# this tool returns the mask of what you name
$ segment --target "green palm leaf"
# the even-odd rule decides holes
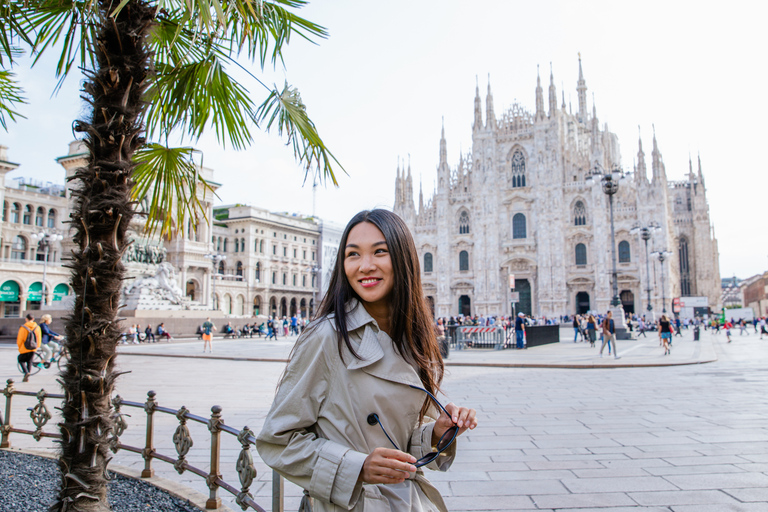
[[[171,238],[178,233],[184,235],[188,219],[196,219],[200,212],[205,218],[205,211],[202,204],[202,199],[212,197],[215,193],[213,188],[199,173],[200,167],[194,162],[194,157],[197,152],[193,147],[182,147],[172,148],[151,142],[136,152],[133,158],[137,165],[133,174],[134,185],[132,191],[132,198],[136,201],[146,201],[147,211],[146,229],[151,234],[158,232],[163,236]]]
[[[23,91],[14,79],[14,74],[6,70],[0,70],[0,125],[4,130],[8,131],[7,120],[16,121],[17,117],[25,117],[16,110],[14,105],[27,103],[25,99],[22,95]]]

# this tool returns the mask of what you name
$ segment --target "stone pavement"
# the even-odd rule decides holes
[[[693,343],[690,332],[674,340],[672,355],[664,357],[657,338],[618,342],[620,360],[596,357],[598,348],[571,342],[572,331],[564,328],[562,343],[520,351],[452,351],[443,387],[447,400],[477,408],[480,428],[461,437],[458,456],[450,472],[429,474],[453,511],[516,510],[633,512],[638,511],[699,512],[728,511],[768,511],[768,339],[761,341],[757,335],[735,336],[729,345],[724,336],[702,332],[702,341]],[[199,341],[120,347],[119,368],[133,372],[118,379],[117,392],[129,400],[143,402],[149,389],[156,390],[159,405],[175,408],[185,405],[196,414],[207,417],[213,404],[222,405],[225,423],[239,429],[245,425],[259,432],[285,363],[263,361],[287,357],[292,339],[273,341],[252,339],[216,341],[213,355],[203,354]],[[157,450],[168,455],[175,454],[171,438],[177,422],[175,418],[156,414]],[[196,443],[189,458],[192,463],[207,469],[208,437],[204,426],[190,425]],[[272,474],[255,455],[258,477],[251,490],[268,510]],[[154,461],[157,474],[205,493],[203,480],[187,473],[178,476],[170,464]],[[226,437],[222,457],[225,479],[237,483],[234,464],[239,451],[237,441]],[[144,412],[134,409],[122,442],[142,446]],[[53,372],[43,372],[26,383],[17,384],[18,389],[58,391]],[[0,377],[19,379],[15,369],[15,349],[0,346]],[[36,443],[31,437],[15,434],[10,439],[16,448],[51,449],[49,439]],[[118,452],[115,463],[138,470],[144,462],[134,454]],[[299,490],[288,483],[286,510],[297,510]],[[32,402],[14,408],[15,425],[22,427],[32,422],[18,413]]]

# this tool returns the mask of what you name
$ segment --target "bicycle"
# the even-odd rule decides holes
[[[40,353],[36,351],[32,357],[30,364],[30,370],[29,375],[35,375],[42,369],[47,369],[55,362],[59,371],[63,370],[69,359],[69,353],[65,346],[61,344],[60,349],[54,355],[54,356],[50,362],[44,362]],[[17,360],[17,368],[20,373],[24,374],[21,364]]]
[[[37,374],[44,366],[42,356],[38,352],[34,352],[29,364],[29,375],[31,376]],[[23,374],[25,373],[21,363],[17,361],[17,367],[19,372]]]

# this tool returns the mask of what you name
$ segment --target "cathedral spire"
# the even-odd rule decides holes
[[[479,92],[479,84],[476,77],[476,95],[474,101],[474,119],[473,130],[476,131],[482,129],[483,125],[481,107],[481,100]]]
[[[550,118],[554,116],[557,109],[556,98],[556,89],[554,83],[553,72],[552,68],[552,64],[550,61],[550,74],[549,97],[549,116]]]
[[[703,176],[701,163],[700,152],[697,156],[698,160],[698,180],[703,190],[705,187],[704,178]]]
[[[419,208],[418,212],[421,216],[424,212],[424,207],[423,190],[422,177],[420,173],[419,190]]]
[[[496,121],[494,111],[493,102],[493,98],[491,90],[490,77],[490,73],[488,76],[488,87],[486,99],[486,128],[490,130],[494,129],[496,125]]]
[[[599,146],[599,124],[596,112],[596,107],[593,92],[593,107],[591,124],[592,142],[592,148],[593,152],[598,150]]]
[[[645,154],[643,150],[642,144],[642,140],[640,130],[640,126],[638,125],[639,136],[638,145],[637,161],[636,178],[637,182],[647,183],[647,173],[645,161]]]
[[[447,146],[445,137],[444,122],[444,118],[443,116],[442,124],[440,144],[440,152],[439,159],[440,157],[439,163],[440,165],[447,164]]]
[[[664,166],[662,156],[658,148],[655,131],[655,125],[653,125],[653,140],[652,163],[652,179],[653,183],[658,183],[666,186],[666,175]]]
[[[566,107],[565,94],[564,84],[561,83],[562,97],[562,103],[561,107],[564,113],[566,111]]]
[[[536,121],[545,119],[544,105],[543,96],[543,90],[541,86],[540,74],[539,71],[539,67],[537,64],[537,76],[536,99],[536,108],[535,117]]]
[[[578,56],[579,62],[579,78],[577,83],[578,101],[579,105],[578,116],[582,122],[586,120],[587,110],[587,101],[586,94],[587,88],[586,83],[584,79],[582,67],[581,56],[579,52]]]

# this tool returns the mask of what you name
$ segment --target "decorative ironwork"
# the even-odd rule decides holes
[[[15,390],[14,387],[14,383],[13,379],[8,379],[6,387],[3,390],[3,394],[6,398],[6,406],[5,417],[2,421],[0,432],[0,448],[10,448],[9,437],[12,427],[11,422],[10,424],[12,399]]]
[[[29,413],[33,423],[37,428],[32,435],[35,440],[39,442],[43,434],[42,429],[52,417],[47,407],[44,402],[47,395],[44,389],[41,389],[36,395],[38,402],[34,407],[26,409],[31,412]]]
[[[174,463],[174,467],[179,474],[182,474],[186,469],[187,462],[185,458],[194,443],[189,430],[186,424],[187,419],[186,415],[190,412],[184,405],[177,411],[176,415],[180,423],[173,436],[173,442],[179,457]]]
[[[248,491],[257,474],[250,449],[251,443],[250,439],[255,438],[254,434],[246,425],[240,432],[237,437],[242,446],[242,448],[236,463],[236,468],[241,484],[241,491],[236,498],[236,503],[245,511],[248,507],[245,501],[247,499],[253,499],[253,495]]]
[[[118,395],[112,400],[114,411],[112,414],[113,426],[113,435],[109,440],[109,447],[113,453],[117,453],[120,443],[119,439],[128,427],[127,421],[125,420],[125,416],[130,417],[130,415],[122,413],[121,408],[123,401],[122,396]]]

